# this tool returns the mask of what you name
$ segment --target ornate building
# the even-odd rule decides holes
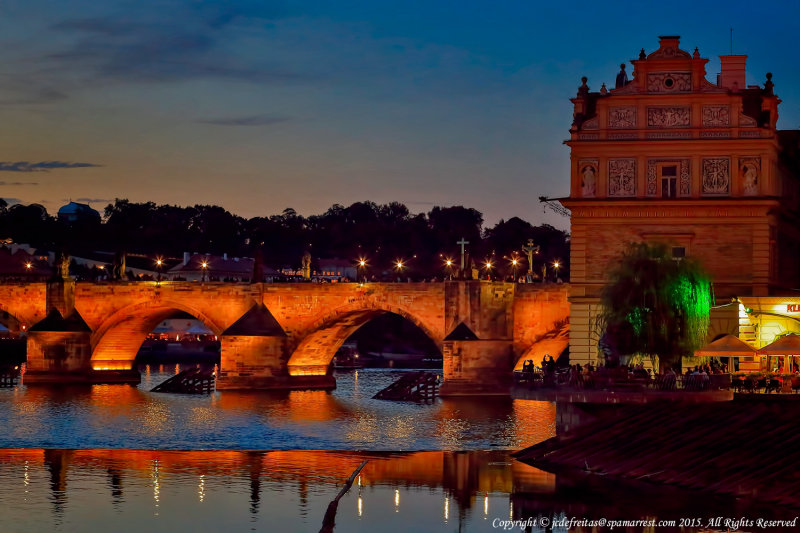
[[[800,176],[798,160],[798,131],[777,130],[778,104],[769,72],[763,86],[745,84],[745,55],[721,56],[721,72],[714,84],[706,79],[706,58],[680,49],[678,36],[661,36],[659,48],[647,55],[643,49],[633,63],[632,79],[628,81],[624,63],[612,90],[603,85],[599,92],[591,92],[584,77],[574,102],[574,121],[570,130],[571,168],[570,196],[560,201],[571,210],[571,318],[570,351],[573,363],[597,360],[597,338],[593,319],[610,264],[621,255],[627,242],[660,241],[671,244],[674,257],[698,257],[713,277],[717,305],[728,303],[713,310],[710,338],[732,332],[760,347],[782,331],[800,331]]]

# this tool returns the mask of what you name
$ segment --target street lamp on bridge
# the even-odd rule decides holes
[[[359,258],[358,263],[358,267],[359,277],[362,283],[366,281],[366,271],[367,263],[366,259],[362,257],[363,258]]]
[[[487,273],[487,279],[491,281],[491,270],[494,266],[491,260],[486,260],[484,267]]]

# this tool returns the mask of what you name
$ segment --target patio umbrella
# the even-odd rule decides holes
[[[788,357],[796,356],[800,356],[800,335],[794,334],[790,334],[781,337],[766,346],[758,350],[758,355],[777,356],[787,356],[787,368],[791,370],[791,366],[788,363]]]
[[[756,355],[756,350],[748,344],[737,337],[733,335],[728,334],[695,351],[695,357],[747,357]]]

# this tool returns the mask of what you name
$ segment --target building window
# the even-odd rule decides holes
[[[672,247],[672,258],[675,259],[682,259],[686,257],[686,251],[685,247],[681,246],[674,246],[676,247]]]
[[[678,176],[677,165],[664,165],[660,167],[661,190],[661,196],[665,198],[675,198],[677,195],[677,178]]]

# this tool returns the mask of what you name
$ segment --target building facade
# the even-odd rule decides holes
[[[570,352],[572,362],[596,362],[598,334],[593,326],[601,290],[607,280],[606,272],[630,242],[664,242],[672,247],[674,258],[689,256],[699,259],[712,276],[716,300],[709,339],[727,333],[739,334],[757,348],[771,341],[779,331],[800,331],[800,291],[800,184],[798,169],[798,132],[777,130],[779,100],[768,72],[762,85],[748,85],[745,76],[746,55],[721,56],[721,72],[713,83],[706,78],[706,60],[696,48],[692,54],[680,49],[678,36],[661,36],[658,49],[647,55],[643,49],[634,61],[630,82],[623,63],[614,87],[591,92],[584,77],[574,102],[574,120],[570,130],[571,176],[569,197],[560,201],[571,211],[571,321]],[[757,310],[768,306],[771,313],[788,303],[797,312],[772,317],[782,324],[767,326]]]

